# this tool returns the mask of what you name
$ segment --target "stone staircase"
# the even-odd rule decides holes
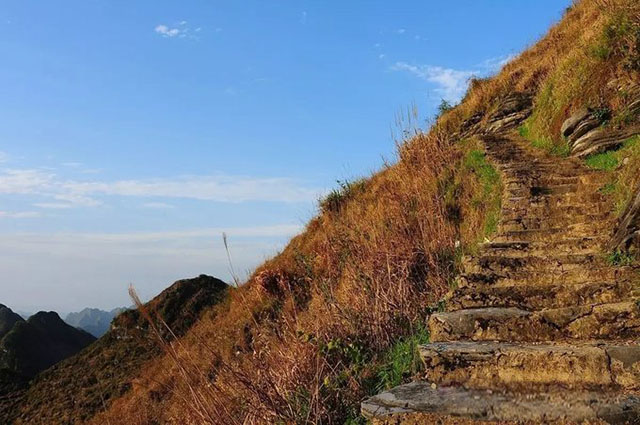
[[[639,272],[633,268],[613,266],[607,262],[602,248],[611,235],[614,224],[610,215],[610,201],[597,190],[604,184],[603,175],[585,168],[578,160],[553,158],[529,149],[526,141],[511,133],[507,135],[487,135],[483,137],[488,155],[501,171],[505,185],[502,216],[497,236],[482,246],[476,256],[464,259],[459,285],[447,298],[447,312],[432,315],[429,321],[432,343],[419,348],[426,370],[422,380],[398,387],[362,402],[362,414],[374,424],[429,424],[452,425],[477,424],[640,424],[640,305]]]

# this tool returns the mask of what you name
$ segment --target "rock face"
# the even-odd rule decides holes
[[[483,136],[488,156],[501,170],[505,187],[502,215],[497,234],[491,241],[483,244],[476,255],[464,258],[457,288],[446,299],[447,312],[432,314],[428,323],[432,342],[419,348],[426,369],[419,381],[386,391],[361,403],[363,415],[377,425],[551,424],[639,424],[640,418],[640,321],[640,288],[636,271],[631,267],[613,267],[605,261],[603,253],[614,221],[607,198],[596,190],[606,181],[606,174],[587,169],[579,160],[551,158],[525,148],[526,142],[513,133]],[[563,127],[564,134],[574,134],[589,114],[582,111]],[[638,221],[629,220],[624,233],[637,232]],[[640,197],[635,204],[640,208]]]
[[[106,311],[94,308],[86,308],[81,311],[76,313],[69,313],[65,318],[65,322],[77,328],[83,329],[98,338],[105,334],[108,330],[113,319],[119,314],[126,310],[126,308],[117,308],[110,311]]]
[[[115,318],[109,331],[87,349],[57,364],[36,377],[27,391],[21,395],[20,403],[4,410],[0,402],[0,423],[24,424],[32,425],[61,423],[59,418],[64,417],[64,424],[81,424],[101,410],[109,406],[110,402],[130,389],[143,364],[162,353],[162,349],[151,332],[148,323],[138,310],[128,310]],[[177,336],[183,336],[207,308],[223,300],[227,293],[228,286],[221,280],[205,275],[178,281],[145,305],[152,317],[159,316]],[[167,339],[172,339],[169,331],[163,330]]]

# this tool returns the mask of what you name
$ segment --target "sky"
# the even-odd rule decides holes
[[[241,279],[284,246],[317,211],[317,199],[338,181],[369,175],[394,156],[395,115],[415,104],[425,126],[443,98],[454,104],[463,95],[470,77],[494,74],[504,63],[537,40],[561,16],[569,1],[458,0],[454,1],[311,0],[183,1],[68,0],[62,1],[1,0],[0,9],[0,302],[20,311],[54,310],[65,313],[91,306],[106,309],[130,304],[126,287],[132,283],[144,298],[152,297],[178,279],[206,273],[231,281],[230,268],[221,233],[227,233],[232,265]]]

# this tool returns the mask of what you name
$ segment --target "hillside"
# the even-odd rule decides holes
[[[101,369],[68,360],[50,372],[65,369],[63,376],[42,375],[25,402],[21,423],[76,423],[137,425],[185,423],[189,424],[364,423],[360,405],[367,416],[384,424],[417,423],[472,424],[479,418],[490,424],[543,423],[549,416],[561,423],[633,423],[638,391],[636,284],[640,185],[640,151],[637,137],[640,71],[640,6],[636,0],[583,0],[575,3],[549,33],[489,79],[473,80],[461,104],[442,113],[427,133],[412,129],[413,114],[405,118],[404,139],[398,141],[397,160],[366,179],[344,183],[320,202],[320,212],[280,254],[261,265],[243,286],[229,289],[228,300],[213,307],[177,340],[165,334],[155,338],[166,354],[137,367],[135,382],[125,378],[125,387],[108,392],[109,408],[99,413],[99,397],[94,397],[94,406],[57,399],[44,402],[56,387],[70,399],[98,387],[90,382],[72,383],[70,377]],[[494,301],[495,307],[519,308],[525,312],[500,311],[494,316],[467,317],[460,324],[446,315]],[[603,346],[584,345],[589,338],[614,339]],[[177,314],[186,307],[174,302],[165,312]],[[485,339],[512,341],[512,345],[490,345]],[[536,309],[555,308],[551,316],[543,318]],[[119,378],[102,377],[95,380],[115,385]],[[591,305],[623,302],[616,309]],[[488,248],[503,250],[499,256],[487,253]],[[108,368],[114,376],[126,367]],[[562,411],[583,414],[568,418]],[[561,395],[550,399],[551,387]],[[417,420],[405,415],[422,414]]]
[[[18,406],[0,410],[0,423],[30,424],[81,423],[110,404],[113,400],[129,390],[144,364],[160,354],[162,350],[156,342],[147,320],[143,318],[138,310],[130,310],[122,313],[115,318],[109,331],[85,350],[38,375],[24,394]],[[227,285],[218,279],[204,275],[195,278],[181,280],[176,282],[146,304],[145,308],[154,319],[166,323],[176,336],[183,335],[199,318],[203,310],[220,302],[226,297]],[[170,336],[165,328],[161,333],[165,338]]]
[[[27,320],[17,322],[9,332],[0,340],[0,367],[9,369],[26,377],[32,377],[41,371],[77,352],[93,342],[96,338],[89,334],[66,324],[55,312],[38,312]]]
[[[106,311],[94,308],[86,308],[78,312],[67,314],[64,321],[72,326],[82,329],[98,338],[105,334],[108,330],[113,319],[119,314],[126,310],[125,308],[116,308],[110,311]]]
[[[25,320],[21,316],[15,313],[10,309],[4,305],[0,304],[0,340],[12,329],[15,323],[20,322]]]

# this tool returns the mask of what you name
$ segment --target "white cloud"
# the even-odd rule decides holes
[[[0,172],[0,194],[28,194],[37,192],[50,187],[54,184],[55,174],[46,171],[35,169],[7,169]]]
[[[155,32],[162,35],[163,36],[168,38],[172,38],[177,36],[181,34],[181,30],[177,28],[171,28],[166,25],[160,24],[155,27]]]
[[[475,75],[475,71],[459,70],[451,69],[438,66],[424,65],[413,65],[403,62],[397,62],[392,68],[393,70],[408,72],[426,81],[436,85],[435,91],[443,98],[450,101],[458,101],[465,92],[470,78]]]
[[[141,205],[145,208],[156,209],[171,209],[175,208],[175,206],[167,203],[159,202],[148,202]]]
[[[459,101],[467,90],[469,80],[474,77],[482,77],[493,74],[498,71],[507,63],[515,57],[515,55],[506,55],[487,59],[473,67],[475,69],[465,70],[457,70],[440,66],[426,65],[416,65],[403,62],[396,62],[391,68],[392,70],[407,72],[436,86],[434,91],[442,98],[454,103]]]
[[[307,13],[308,12],[304,11],[301,13],[300,22],[302,24],[306,24],[307,20]]]
[[[0,163],[7,162],[8,160],[8,155],[4,152],[0,151]]]
[[[41,214],[39,212],[33,211],[7,212],[9,211],[0,211],[0,219],[5,218],[13,218],[17,219],[30,218],[35,218],[40,216]]]
[[[255,178],[243,176],[233,176],[219,175],[217,176],[184,176],[171,179],[123,180],[111,182],[66,182],[61,186],[70,193],[76,195],[87,196],[99,194],[123,196],[181,198],[226,202],[267,201],[293,202],[306,201],[317,198],[318,190],[301,187],[295,182],[286,178]]]
[[[405,30],[407,29],[401,28],[396,30],[397,34],[403,34],[407,31]]]
[[[314,201],[323,191],[319,189],[306,186],[292,179],[280,177],[260,177],[221,175],[206,175],[202,176],[192,175],[158,179],[105,181],[65,179],[49,171],[38,169],[9,169],[0,171],[0,195],[31,195],[43,198],[42,200],[34,199],[34,205],[40,208],[59,209],[74,207],[94,207],[103,204],[99,196],[114,196],[148,198],[194,199],[198,200],[234,203],[252,201],[293,203]]]
[[[497,72],[505,65],[518,55],[512,54],[508,54],[510,55],[505,55],[487,59],[480,63],[478,66],[483,69],[490,73]]]

